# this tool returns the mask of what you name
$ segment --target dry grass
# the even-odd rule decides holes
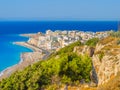
[[[101,52],[105,52],[103,53],[111,55],[115,55],[119,54],[120,50],[120,45],[117,45],[117,41],[120,39],[112,37],[108,37],[104,39],[99,42],[100,43],[104,44],[105,45],[101,50]],[[98,53],[100,52],[96,52],[96,54]]]
[[[120,71],[117,76],[113,78],[107,83],[102,86],[99,87],[98,90],[120,90]]]
[[[107,81],[109,82],[105,84],[98,87],[85,87],[84,85],[82,86],[83,85],[77,86],[70,86],[69,85],[68,90],[120,90],[120,71],[117,76],[113,78],[109,81]],[[65,89],[61,89],[59,90],[63,90]]]
[[[68,90],[97,90],[97,87],[88,87],[88,85],[84,84],[86,85],[80,85],[82,84],[75,86],[68,86]],[[63,85],[61,89],[58,90],[64,90],[64,86]]]
[[[98,42],[103,45],[110,43],[112,42],[110,41],[115,41],[119,39],[117,38],[111,37],[107,37],[103,39]]]
[[[105,54],[105,52],[109,52],[110,55],[115,55],[119,54],[120,50],[120,46],[116,45],[112,44],[114,45],[108,45],[103,48],[102,48],[101,52],[102,50]]]
[[[95,88],[91,87],[90,87],[69,87],[68,90],[97,90],[96,86]]]

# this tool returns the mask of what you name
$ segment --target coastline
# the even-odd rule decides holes
[[[33,46],[26,42],[16,42],[12,43],[18,45],[23,46],[32,50],[34,52],[27,52],[21,53],[20,59],[19,63],[16,64],[7,68],[0,72],[0,81],[5,78],[9,77],[10,75],[16,71],[21,70],[28,66],[29,65],[34,64],[32,63],[39,61],[40,59],[41,61],[44,56],[45,58],[45,54],[43,54],[41,49],[35,46]],[[30,58],[33,57],[35,58]]]
[[[30,38],[36,36],[36,33],[32,33],[28,34],[19,34],[19,36]]]

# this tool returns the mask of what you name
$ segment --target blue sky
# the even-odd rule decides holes
[[[0,0],[0,20],[120,20],[120,0]]]

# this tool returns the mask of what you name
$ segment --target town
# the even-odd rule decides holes
[[[66,30],[62,31],[58,30],[54,31],[50,30],[47,30],[45,34],[44,34],[40,32],[39,32],[36,34],[30,34],[29,37],[30,37],[28,41],[29,44],[36,46],[45,50],[59,50],[59,49],[64,47],[79,40],[83,43],[84,43],[88,40],[93,38],[97,38],[101,39],[108,36],[108,32],[110,31],[98,32],[86,32],[75,30],[68,31]]]

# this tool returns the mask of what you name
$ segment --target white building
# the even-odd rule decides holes
[[[50,30],[47,30],[46,33],[48,35],[50,35],[54,33]]]

